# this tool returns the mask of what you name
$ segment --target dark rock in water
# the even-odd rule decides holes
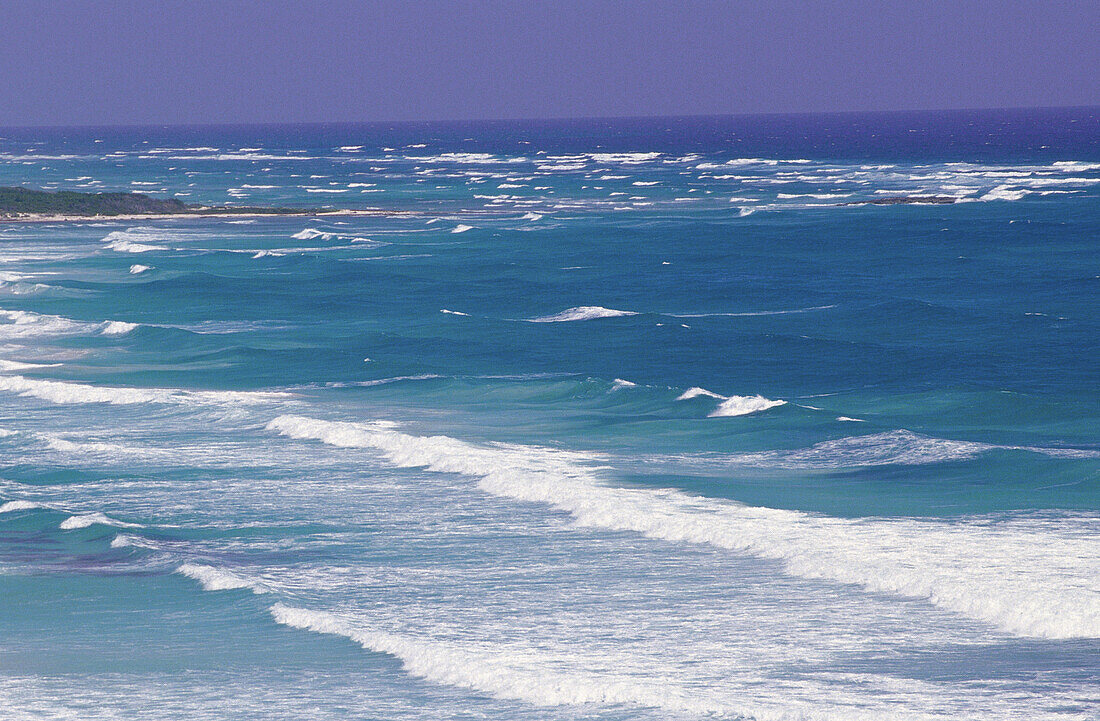
[[[864,205],[887,205],[910,204],[954,204],[958,199],[952,196],[922,195],[912,195],[910,196],[887,196],[865,200],[854,201],[838,204],[843,206]]]

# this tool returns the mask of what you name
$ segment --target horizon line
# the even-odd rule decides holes
[[[435,119],[419,120],[339,120],[325,121],[313,120],[291,121],[207,121],[176,123],[152,122],[146,123],[90,124],[92,123],[0,125],[0,130],[111,129],[265,127],[388,125],[435,125],[481,123],[577,122],[640,120],[666,120],[785,117],[824,117],[858,115],[885,115],[982,112],[1100,110],[1100,103],[1081,105],[1006,106],[975,107],[807,111],[783,112],[713,113],[695,113],[664,115],[615,115],[569,116]]]

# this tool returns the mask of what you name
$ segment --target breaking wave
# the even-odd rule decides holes
[[[867,590],[923,599],[936,606],[990,624],[1017,635],[1053,638],[1100,637],[1100,593],[1092,583],[1100,560],[1100,549],[1089,539],[1100,531],[1100,519],[1089,517],[992,521],[980,518],[964,519],[950,523],[909,518],[853,520],[692,496],[676,490],[611,487],[605,484],[595,456],[519,445],[475,445],[444,436],[422,437],[409,435],[378,424],[336,422],[284,414],[270,422],[267,429],[298,439],[315,439],[336,446],[376,449],[393,465],[475,476],[481,489],[495,495],[551,505],[570,514],[582,525],[640,533],[651,538],[712,545],[778,561],[789,575],[860,585]]]
[[[13,500],[0,504],[0,513],[14,512],[24,510],[30,510],[38,508],[46,508],[43,505],[35,502],[23,500]]]
[[[277,623],[293,628],[348,638],[368,650],[389,655],[399,659],[406,673],[438,683],[479,691],[497,698],[517,700],[538,706],[597,704],[625,704],[698,714],[746,714],[696,691],[680,688],[667,681],[570,669],[558,658],[541,658],[539,653],[528,650],[510,652],[485,644],[457,643],[366,628],[332,613],[290,607],[280,603],[270,607],[270,613]],[[762,719],[772,717],[757,711],[752,714]]]
[[[787,404],[786,400],[772,400],[761,395],[743,396],[724,396],[700,387],[691,387],[675,399],[679,401],[689,400],[699,397],[707,397],[721,400],[718,406],[707,416],[712,418],[719,417],[733,417],[751,414]]]
[[[772,400],[759,395],[751,396],[731,396],[722,401],[715,410],[710,413],[707,417],[731,417],[751,414],[786,404],[786,400]]]
[[[230,590],[247,588],[256,594],[266,593],[267,589],[261,584],[225,570],[206,565],[190,563],[184,563],[177,568],[176,572],[199,582],[205,590],[210,591]]]
[[[53,403],[66,404],[106,403],[120,405],[147,403],[186,404],[252,404],[270,402],[287,398],[289,394],[277,392],[214,391],[188,391],[180,389],[144,388],[101,386],[28,378],[21,376],[0,376],[0,390],[26,397],[36,397]]]
[[[603,318],[617,317],[639,315],[635,312],[612,309],[598,306],[580,306],[571,308],[556,314],[529,319],[529,322],[542,323],[561,322],[582,321]]]
[[[700,387],[691,387],[675,399],[679,401],[687,400],[701,396],[719,399],[723,399],[726,397]]]
[[[104,335],[123,335],[137,328],[139,324],[120,321],[109,321],[105,323],[101,332]]]
[[[127,528],[138,528],[143,527],[139,524],[124,522],[111,518],[100,511],[91,513],[74,515],[61,522],[59,528],[62,530],[73,530],[85,528],[95,524]]]

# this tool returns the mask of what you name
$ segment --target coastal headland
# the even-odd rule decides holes
[[[374,209],[334,209],[238,206],[209,206],[188,204],[174,198],[157,198],[140,193],[120,192],[89,193],[72,191],[46,191],[20,187],[0,187],[0,221],[39,222],[52,222],[103,218],[120,220],[189,217],[222,217],[349,215],[362,215],[393,214],[393,212]]]

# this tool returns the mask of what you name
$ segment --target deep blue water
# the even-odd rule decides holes
[[[146,192],[196,203],[376,209],[376,214],[0,223],[0,700],[6,718],[295,719],[781,719],[1094,719],[1100,704],[1100,110],[1070,110],[404,125],[0,130],[0,185]],[[953,205],[845,205],[899,195],[954,195]]]

